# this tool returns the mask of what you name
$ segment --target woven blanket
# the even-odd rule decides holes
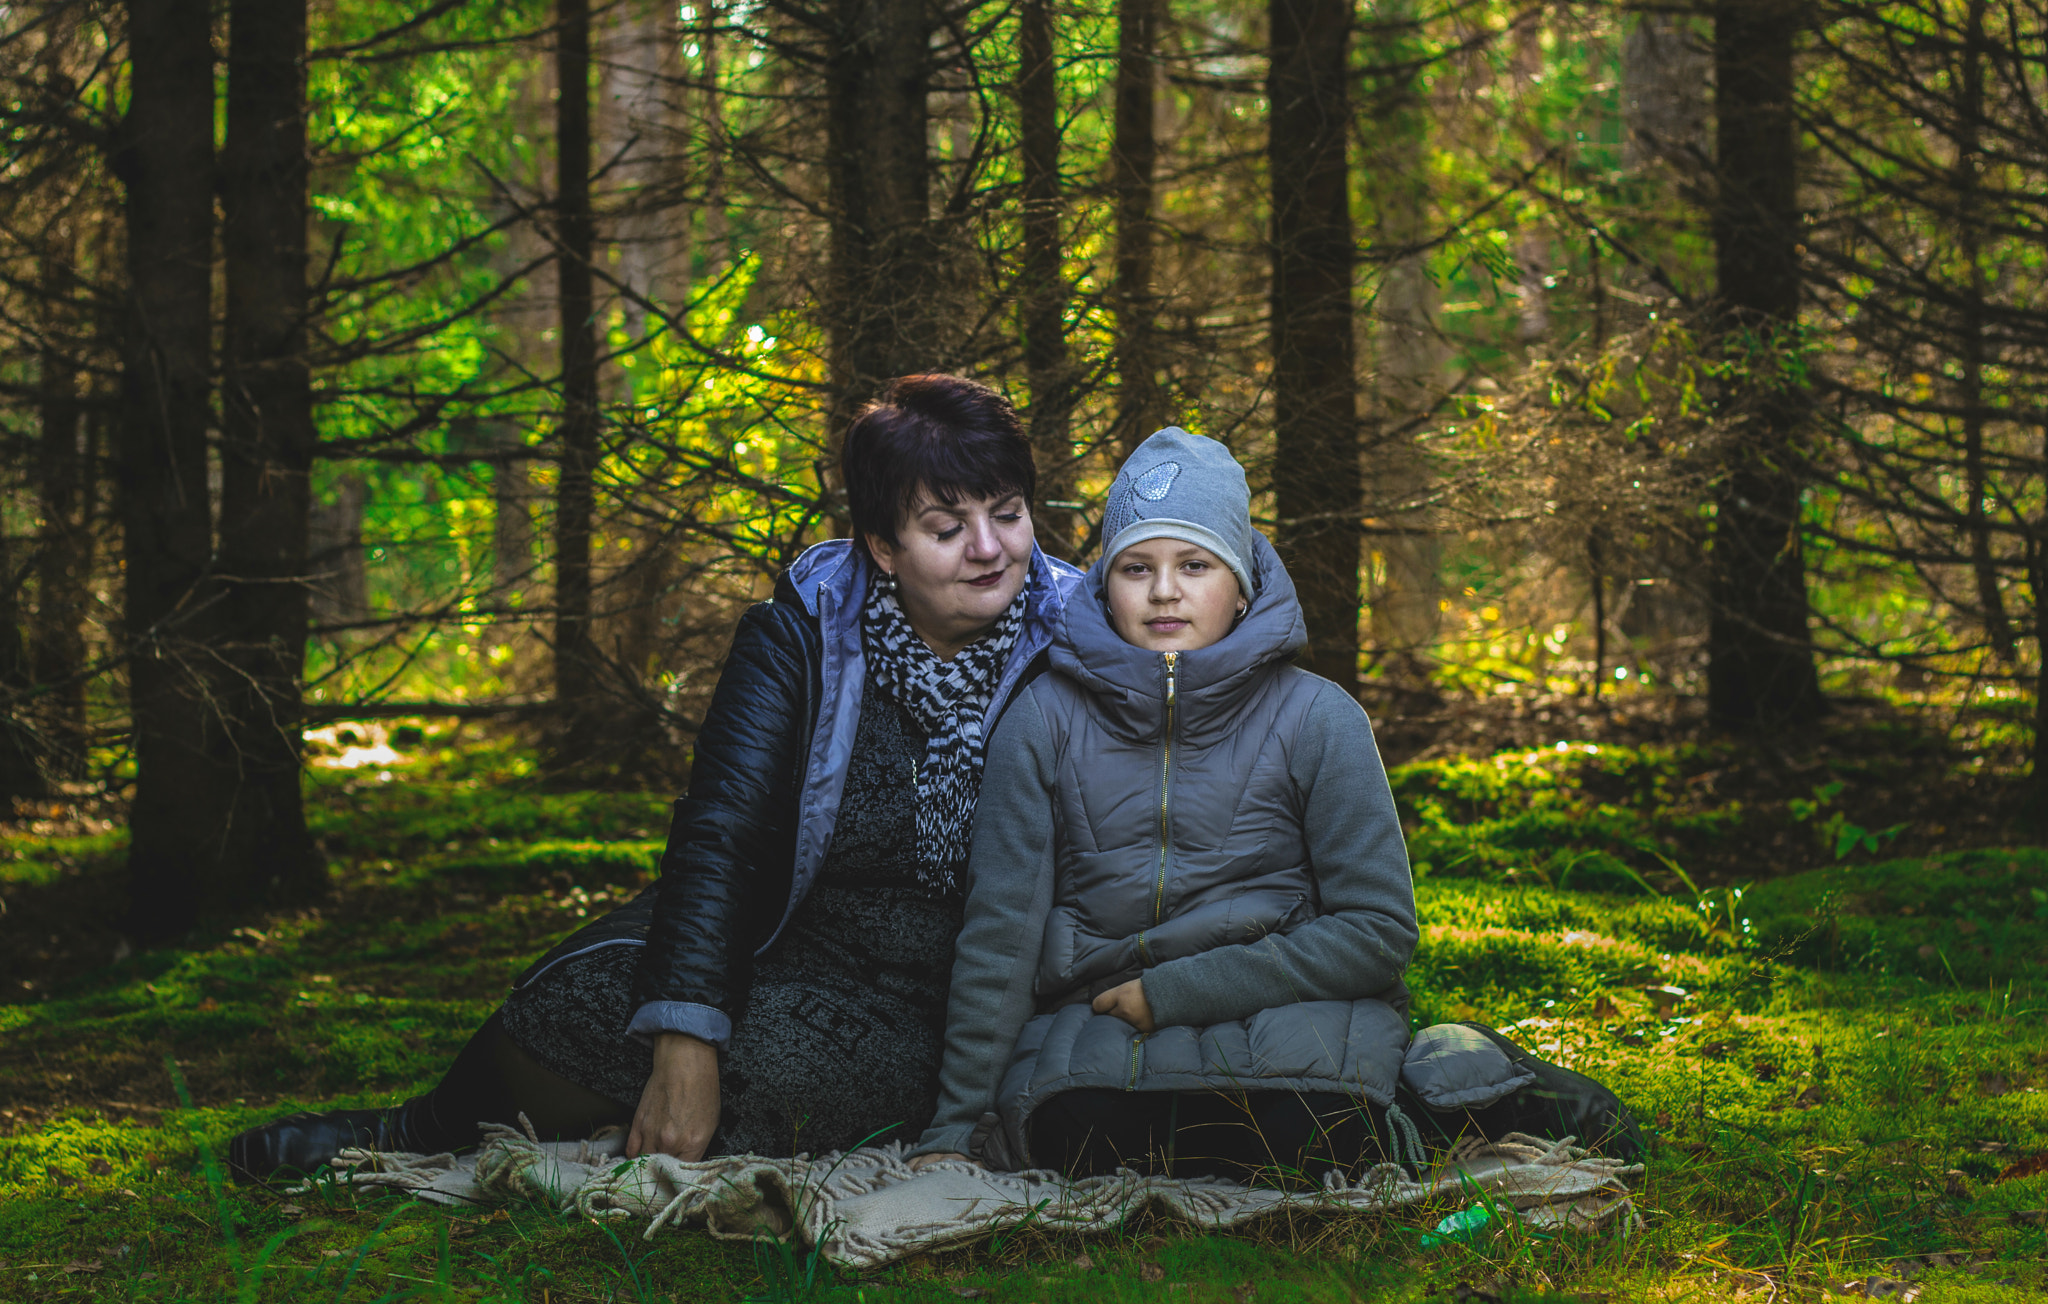
[[[347,1151],[334,1163],[340,1180],[358,1188],[391,1188],[439,1203],[488,1205],[532,1199],[590,1218],[641,1223],[649,1240],[666,1228],[699,1227],[722,1239],[770,1238],[812,1248],[833,1264],[861,1270],[1026,1225],[1060,1233],[1107,1233],[1147,1210],[1205,1229],[1225,1229],[1278,1214],[1380,1211],[1437,1200],[1471,1204],[1482,1193],[1536,1228],[1586,1230],[1638,1223],[1625,1179],[1642,1171],[1559,1142],[1515,1135],[1493,1144],[1467,1142],[1417,1182],[1395,1164],[1378,1165],[1351,1181],[1333,1172],[1319,1187],[1291,1190],[1249,1187],[1217,1179],[1176,1179],[1129,1172],[1072,1181],[1048,1170],[998,1174],[966,1161],[945,1161],[913,1171],[898,1145],[795,1158],[732,1156],[691,1163],[658,1154],[625,1161],[619,1133],[580,1142],[542,1142],[511,1129],[493,1128],[481,1149],[465,1157]]]

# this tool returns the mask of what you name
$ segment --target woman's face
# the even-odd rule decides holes
[[[921,488],[899,529],[896,545],[871,535],[866,540],[877,566],[898,578],[898,600],[914,630],[938,656],[945,660],[987,632],[1025,586],[1035,537],[1027,503],[1021,494],[985,499],[966,499],[948,506]]]
[[[1207,549],[1177,540],[1158,538],[1132,545],[1117,556],[1108,572],[1106,589],[1110,620],[1117,633],[1130,644],[1153,651],[1193,651],[1212,645],[1227,634],[1246,605],[1235,574]]]

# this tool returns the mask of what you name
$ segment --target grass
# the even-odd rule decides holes
[[[427,1086],[523,963],[555,937],[650,882],[669,806],[664,797],[534,791],[514,751],[416,752],[402,771],[322,771],[313,786],[315,825],[333,861],[336,892],[317,910],[261,916],[170,948],[125,955],[100,920],[118,889],[119,829],[57,816],[0,838],[0,1174],[0,1300],[264,1301],[513,1300],[1172,1301],[1782,1297],[1914,1268],[1922,1301],[2014,1300],[2047,1288],[2048,1222],[2012,1217],[2048,1207],[2048,855],[2027,845],[1938,846],[1923,827],[1836,858],[1841,823],[1877,819],[1865,776],[1831,767],[1768,802],[1725,775],[1740,759],[1708,747],[1572,745],[1416,762],[1393,774],[1414,846],[1425,938],[1410,975],[1420,1019],[1481,1018],[1614,1085],[1656,1138],[1638,1198],[1647,1223],[1636,1235],[1533,1237],[1516,1230],[1423,1248],[1422,1236],[1457,1204],[1391,1216],[1280,1221],[1228,1238],[1152,1223],[1088,1241],[1027,1230],[854,1280],[802,1254],[665,1232],[654,1241],[531,1206],[460,1212],[322,1186],[300,1197],[221,1186],[216,1156],[228,1135],[291,1107],[384,1104]],[[1822,837],[1825,810],[1853,811]]]

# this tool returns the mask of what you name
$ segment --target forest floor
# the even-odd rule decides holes
[[[1597,708],[1571,697],[1374,703],[1409,831],[1425,936],[1410,975],[1420,1022],[1477,1017],[1616,1087],[1656,1140],[1638,1189],[1639,1232],[1421,1245],[1447,1206],[1397,1215],[1288,1221],[1221,1238],[1154,1221],[1105,1239],[1026,1234],[920,1258],[855,1280],[751,1246],[675,1231],[646,1242],[534,1206],[461,1214],[390,1196],[290,1195],[217,1184],[219,1148],[234,1131],[297,1106],[383,1105],[427,1086],[528,957],[648,881],[666,822],[666,795],[543,792],[519,748],[473,735],[426,736],[408,750],[329,748],[312,786],[313,818],[333,865],[334,892],[318,909],[261,913],[174,947],[133,952],[112,927],[121,907],[119,811],[81,798],[0,828],[0,1300],[712,1300],[1265,1301],[1590,1299],[1811,1298],[1855,1284],[1871,1297],[2006,1301],[2048,1292],[2048,856],[2023,804],[2012,753],[1961,716],[1874,702],[1841,708],[1812,736],[1764,746],[1702,741],[1692,702],[1641,695]]]

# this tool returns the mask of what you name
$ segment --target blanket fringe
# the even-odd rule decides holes
[[[1305,1190],[1245,1187],[1225,1180],[1153,1177],[1127,1171],[1072,1181],[1046,1170],[996,1174],[966,1161],[944,1161],[913,1171],[900,1144],[786,1159],[736,1155],[687,1164],[663,1154],[624,1159],[624,1138],[615,1131],[578,1142],[541,1142],[524,1116],[518,1128],[492,1126],[480,1151],[464,1158],[347,1151],[335,1163],[338,1179],[355,1186],[393,1188],[430,1200],[495,1203],[526,1199],[597,1221],[644,1220],[647,1240],[670,1228],[701,1227],[717,1239],[774,1239],[811,1247],[836,1265],[865,1270],[917,1253],[1024,1227],[1083,1234],[1108,1233],[1147,1209],[1213,1231],[1282,1213],[1369,1212],[1446,1198],[1464,1201],[1474,1186],[1517,1209],[1527,1223],[1546,1228],[1633,1230],[1641,1225],[1627,1183],[1642,1167],[1590,1154],[1569,1137],[1557,1141],[1514,1133],[1494,1143],[1468,1140],[1417,1180],[1397,1163],[1382,1163],[1350,1179],[1334,1172]]]

